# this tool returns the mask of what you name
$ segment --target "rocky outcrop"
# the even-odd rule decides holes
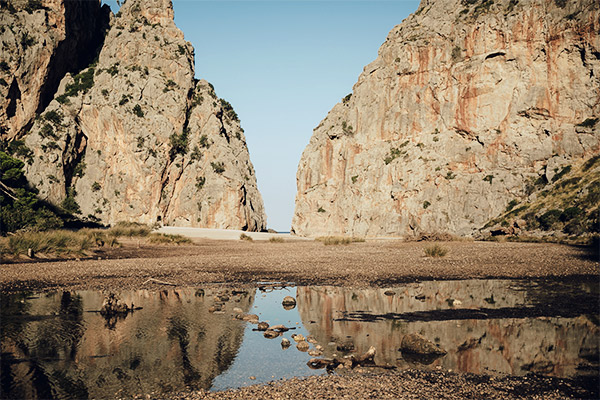
[[[411,236],[429,232],[446,232],[468,236],[505,210],[510,201],[521,201],[529,195],[528,187],[540,180],[548,182],[564,165],[577,164],[599,152],[600,78],[600,8],[594,0],[565,1],[549,0],[494,1],[488,0],[423,0],[417,11],[392,30],[374,62],[366,66],[350,94],[334,107],[316,129],[300,160],[297,176],[298,191],[292,229],[296,234],[310,236],[339,234],[357,236]]]
[[[151,224],[159,222],[167,225],[252,230],[266,229],[266,217],[243,133],[236,113],[228,102],[217,97],[213,87],[208,82],[194,79],[194,51],[174,22],[171,0],[130,0],[125,3],[117,15],[111,18],[110,27],[96,61],[75,75],[68,74],[61,80],[53,99],[35,121],[24,140],[27,147],[32,150],[26,172],[29,182],[38,188],[40,197],[80,215],[85,219],[111,224],[120,221],[134,221]]]
[[[108,26],[110,9],[106,6],[101,6],[100,1],[76,1],[54,0],[35,1],[21,0],[2,0],[0,7],[0,140],[9,140],[23,135],[30,126],[36,114],[43,110],[52,99],[60,81],[67,72],[77,71],[86,66],[97,56]]]

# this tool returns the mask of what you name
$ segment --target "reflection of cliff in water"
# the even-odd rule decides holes
[[[228,294],[220,299],[214,297],[215,293],[184,289],[156,292],[142,291],[121,293],[120,297],[124,302],[144,308],[117,320],[114,328],[108,329],[104,318],[96,312],[86,312],[101,309],[103,293],[89,291],[56,293],[32,297],[21,295],[2,295],[2,398],[104,398],[113,395],[125,397],[146,393],[161,393],[188,388],[210,388],[213,378],[231,366],[243,338],[244,323],[233,319],[235,306],[248,312],[255,292]],[[223,302],[222,310],[212,313],[208,310],[217,302]]]
[[[307,329],[322,344],[352,341],[358,354],[375,345],[377,350],[376,363],[396,365],[402,368],[415,365],[404,359],[398,350],[404,334],[419,333],[447,350],[448,354],[423,368],[441,367],[464,372],[524,374],[530,371],[562,377],[597,374],[599,329],[597,323],[598,285],[581,283],[568,285],[525,283],[521,281],[473,280],[462,281],[422,282],[392,289],[357,289],[334,287],[299,287],[297,296],[300,315]],[[585,314],[576,310],[583,304],[591,304],[595,314]],[[327,351],[324,356],[331,357],[336,347],[326,346]]]

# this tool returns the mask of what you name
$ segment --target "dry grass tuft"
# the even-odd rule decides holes
[[[424,250],[425,256],[430,257],[443,257],[447,254],[448,250],[444,247],[440,245],[436,244],[430,246],[428,246],[424,248]]]
[[[117,237],[121,236],[136,237],[146,237],[151,233],[152,229],[150,226],[144,224],[133,222],[127,222],[121,221],[107,231],[107,235]]]
[[[148,236],[148,240],[150,243],[161,244],[188,244],[192,242],[190,239],[181,235],[175,234],[152,233]]]
[[[355,242],[365,242],[365,239],[361,238],[352,237],[332,236],[321,236],[323,237],[318,237],[314,240],[324,243],[324,245],[339,245],[341,244],[346,245]]]
[[[253,241],[253,238],[252,237],[247,235],[243,233],[240,236],[240,240],[251,241]]]
[[[52,230],[54,231],[36,232],[18,232],[3,240],[2,253],[15,255],[27,255],[30,248],[35,254],[54,255],[85,255],[87,250],[95,245],[95,241],[90,235],[64,230]]]
[[[271,237],[269,240],[269,242],[276,243],[282,243],[286,241],[283,238],[279,237]]]

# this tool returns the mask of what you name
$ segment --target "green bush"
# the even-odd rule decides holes
[[[138,104],[136,104],[133,109],[133,113],[138,117],[143,118],[144,116],[144,114],[140,105]]]
[[[195,185],[197,189],[198,190],[202,189],[205,184],[206,180],[206,178],[201,176],[200,177],[196,177],[196,183]]]
[[[545,230],[549,230],[553,228],[557,223],[559,219],[562,214],[562,211],[557,209],[553,209],[546,212],[537,218],[541,229]]]
[[[68,192],[67,190],[67,195],[63,201],[62,200],[61,206],[64,211],[71,214],[81,214],[81,210],[80,207],[75,200],[76,192],[74,188],[69,188]]]
[[[211,165],[215,173],[221,174],[225,171],[225,167],[223,162],[211,162]]]
[[[552,179],[552,182],[555,182],[561,179],[564,175],[568,174],[571,170],[571,166],[570,165],[566,165],[568,166],[563,167],[560,171],[555,174]]]
[[[170,149],[169,154],[172,161],[178,154],[183,155],[187,154],[188,148],[188,132],[185,128],[181,134],[174,133],[169,137],[170,143]]]
[[[239,118],[237,114],[234,110],[231,104],[227,101],[223,99],[219,99],[222,107],[225,114],[229,119],[234,121],[239,122]]]
[[[72,97],[77,95],[81,92],[84,94],[88,92],[93,86],[94,82],[94,74],[95,70],[92,66],[86,70],[78,74],[73,77],[74,82],[66,86],[64,96],[68,97]]]
[[[518,203],[518,202],[515,198],[508,203],[508,204],[505,211],[508,212],[512,210]]]
[[[22,161],[13,158],[4,152],[0,152],[0,181],[2,184],[0,191],[0,234],[4,234],[26,228],[45,230],[59,227],[63,225],[63,221],[48,207],[37,198],[36,193],[27,188],[27,183],[22,169],[24,165]]]

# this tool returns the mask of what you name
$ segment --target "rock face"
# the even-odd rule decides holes
[[[298,191],[292,231],[299,235],[408,236],[431,232],[445,232],[468,235],[505,210],[510,201],[521,201],[529,195],[528,187],[539,179],[548,182],[565,165],[578,163],[599,152],[600,134],[600,35],[599,6],[597,1],[525,0],[516,1],[466,0],[423,0],[417,11],[392,30],[374,62],[365,67],[350,95],[334,107],[316,129],[300,160],[297,176]]]
[[[76,71],[86,66],[96,57],[104,39],[105,32],[108,27],[110,9],[106,6],[101,7],[100,2],[87,1],[45,0],[39,2],[24,0],[6,0],[0,2],[0,140],[12,139],[25,133],[36,114],[44,109],[52,99],[60,81],[66,72]]]
[[[96,61],[75,75],[68,74],[61,80],[53,99],[34,122],[24,139],[26,147],[32,150],[26,172],[29,182],[38,188],[40,197],[90,220],[111,224],[120,221],[134,221],[151,224],[158,222],[170,225],[251,230],[266,229],[266,217],[242,130],[236,113],[228,102],[217,97],[213,87],[208,82],[194,79],[194,51],[174,22],[171,0],[128,0],[111,22]]]

